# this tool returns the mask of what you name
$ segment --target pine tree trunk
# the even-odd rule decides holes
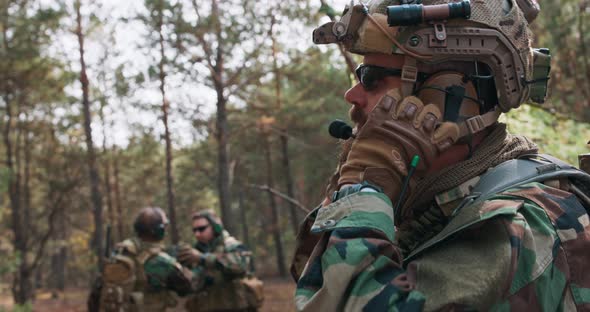
[[[224,73],[223,40],[219,18],[220,14],[216,0],[212,0],[212,16],[216,25],[216,35],[218,43],[215,60],[216,60],[214,68],[213,78],[217,96],[216,133],[216,137],[218,144],[218,188],[221,213],[224,226],[231,234],[236,231],[231,211],[231,200],[229,170],[230,164],[229,160],[228,133],[227,113],[226,108],[227,100],[224,95],[224,84],[223,77]]]
[[[33,270],[35,269],[30,265],[27,254],[30,250],[30,245],[29,230],[31,227],[30,223],[31,203],[30,174],[31,152],[31,138],[28,130],[27,119],[21,127],[20,131],[24,137],[24,142],[23,150],[24,154],[23,183],[23,199],[21,208],[23,209],[21,224],[23,231],[23,240],[24,248],[21,252],[22,257],[21,258],[20,268],[21,272],[20,289],[22,293],[22,299],[26,300],[30,300],[34,298]]]
[[[160,0],[158,3],[158,27],[160,51],[159,75],[160,81],[160,90],[162,98],[162,117],[165,133],[166,155],[166,172],[167,190],[168,212],[168,216],[170,223],[170,230],[172,243],[176,245],[179,241],[179,234],[177,224],[173,182],[174,184],[172,165],[173,159],[170,135],[168,120],[168,116],[169,104],[166,98],[165,89],[165,79],[166,75],[164,71],[165,58],[164,43],[164,39],[162,31],[163,23],[163,2]]]
[[[106,124],[103,112],[103,105],[101,105],[100,112],[100,116],[102,124],[103,136],[103,141],[102,160],[104,168],[104,186],[106,194],[108,219],[108,223],[112,225],[114,224],[116,216],[115,215],[112,198],[112,194],[110,168],[110,161],[109,152],[107,147]]]
[[[31,152],[33,148],[31,145],[32,136],[29,132],[28,116],[25,113],[26,119],[24,125],[20,131],[24,134],[24,159],[25,163],[23,177],[24,175],[23,192],[23,214],[22,225],[24,230],[23,235],[23,239],[28,250],[30,240],[29,234],[30,232],[25,229],[31,229],[31,192],[30,181],[31,169],[30,171],[32,157]]]
[[[117,241],[121,241],[125,238],[125,233],[123,220],[127,220],[122,209],[121,194],[120,190],[119,167],[119,153],[113,153],[115,158],[113,162],[114,172],[114,189],[115,201],[117,220],[116,224],[117,230]]]
[[[279,69],[277,56],[278,50],[276,41],[276,37],[274,33],[274,27],[276,24],[276,20],[275,15],[273,15],[269,32],[272,42],[273,68],[275,79],[275,87],[276,111],[280,112],[282,108],[281,87],[281,80],[280,69]],[[293,199],[295,194],[293,181],[291,173],[288,151],[288,138],[286,130],[283,130],[280,139],[281,143],[282,163],[286,186],[288,196]],[[296,234],[298,230],[298,222],[297,209],[294,204],[290,203],[289,205],[290,209],[290,219],[294,233]]]
[[[284,259],[284,251],[281,236],[279,222],[278,209],[276,201],[274,195],[269,191],[268,193],[269,203],[271,210],[271,222],[273,239],[275,244],[277,260],[277,266],[279,273],[281,277],[287,277],[287,272]],[[270,189],[274,189],[274,185],[272,173],[272,157],[271,153],[270,140],[268,135],[265,135],[265,154],[267,173],[266,172],[267,185]]]
[[[249,229],[248,226],[246,208],[244,201],[244,190],[242,186],[240,186],[238,197],[239,202],[240,218],[242,220],[241,225],[242,223],[242,239],[244,244],[249,247],[250,245]]]
[[[293,181],[293,177],[291,173],[290,159],[288,151],[288,137],[286,131],[280,137],[281,142],[282,160],[283,172],[285,179],[287,194],[290,198],[295,199],[295,189]],[[290,219],[293,232],[296,235],[298,231],[299,225],[298,210],[296,206],[292,203],[289,204],[290,210]]]
[[[218,96],[217,111],[217,118],[216,135],[218,143],[218,181],[219,199],[222,218],[225,228],[227,228],[230,233],[234,232],[234,228],[230,205],[231,201],[230,197],[229,174],[229,157],[227,133],[227,121],[225,101],[222,96]]]
[[[11,138],[12,134],[13,119],[12,102],[10,90],[6,90],[3,97],[6,107],[6,123],[3,132],[3,138],[5,147],[6,159],[6,167],[9,173],[9,179],[8,183],[9,191],[9,198],[11,210],[12,222],[11,226],[14,234],[14,250],[18,253],[21,260],[13,281],[12,288],[13,300],[18,304],[25,304],[28,300],[32,298],[32,288],[26,255],[27,253],[26,230],[23,225],[23,200],[21,192],[21,174],[15,162],[15,157],[18,157],[17,151],[19,150],[19,146],[14,146]]]
[[[80,8],[80,1],[76,0],[75,4],[77,25],[76,34],[78,38],[80,59],[81,68],[80,79],[82,87],[82,99],[84,119],[84,126],[86,138],[87,154],[87,163],[89,174],[91,189],[91,200],[93,205],[94,223],[95,228],[94,230],[93,243],[98,262],[98,267],[103,267],[103,231],[102,208],[102,198],[99,187],[100,180],[96,164],[96,154],[94,148],[92,135],[90,106],[89,97],[89,83],[86,71],[86,66],[84,56],[84,36],[82,30],[82,26]]]
[[[60,216],[58,220],[58,227],[57,238],[60,243],[57,251],[54,255],[55,259],[55,263],[52,267],[53,272],[53,276],[55,276],[54,285],[55,288],[63,292],[65,290],[66,272],[67,250],[66,242],[67,238],[67,229],[66,214],[64,209],[60,209]]]

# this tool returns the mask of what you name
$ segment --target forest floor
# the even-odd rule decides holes
[[[86,300],[88,293],[88,289],[74,288],[58,294],[58,298],[52,298],[52,292],[45,290],[41,290],[37,292],[35,301],[33,305],[33,311],[46,312],[79,312],[86,311]],[[293,299],[295,284],[289,279],[264,279],[265,299],[261,312],[287,312],[295,310]],[[13,305],[10,293],[0,293],[0,311],[13,311]],[[175,311],[183,311],[181,303]]]

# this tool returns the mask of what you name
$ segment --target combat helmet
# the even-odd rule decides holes
[[[496,122],[501,112],[506,112],[528,101],[543,103],[545,99],[550,68],[550,55],[548,49],[531,49],[532,36],[528,25],[536,18],[540,10],[536,0],[464,0],[459,2],[450,0],[375,0],[365,3],[352,1],[346,6],[340,21],[326,23],[313,31],[313,41],[317,44],[340,43],[350,52],[363,55],[370,53],[399,54],[404,56],[404,65],[401,70],[402,93],[406,96],[416,93],[416,85],[420,77],[442,73],[437,78],[439,82],[451,79],[444,87],[455,84],[457,80],[472,80],[477,87],[476,93],[478,112],[460,120],[450,120],[458,123],[461,137],[478,132]],[[463,96],[457,105],[463,105],[467,96]],[[458,79],[456,72],[468,73]],[[448,75],[452,70],[455,75]],[[447,89],[441,91],[449,93]]]

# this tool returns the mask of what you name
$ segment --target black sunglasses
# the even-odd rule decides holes
[[[203,226],[195,227],[193,228],[193,232],[202,232],[206,230],[210,225],[205,225]]]
[[[374,65],[361,64],[356,68],[355,73],[359,81],[363,87],[367,91],[371,91],[377,88],[379,82],[388,76],[401,76],[402,70],[400,69],[387,68]]]
[[[371,91],[376,89],[379,82],[388,76],[393,76],[402,77],[402,69],[389,68],[373,65],[361,64],[356,68],[355,73],[359,81],[363,87],[367,91]],[[417,80],[421,81],[425,80],[428,76],[428,74],[421,72],[417,72]]]

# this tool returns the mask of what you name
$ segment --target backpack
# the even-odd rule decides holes
[[[144,295],[147,285],[147,278],[144,271],[144,264],[151,258],[161,252],[160,248],[155,247],[143,250],[140,250],[139,243],[134,240],[128,239],[117,245],[113,256],[106,260],[103,268],[102,279],[102,288],[100,292],[99,306],[101,312],[114,312],[143,311]]]

